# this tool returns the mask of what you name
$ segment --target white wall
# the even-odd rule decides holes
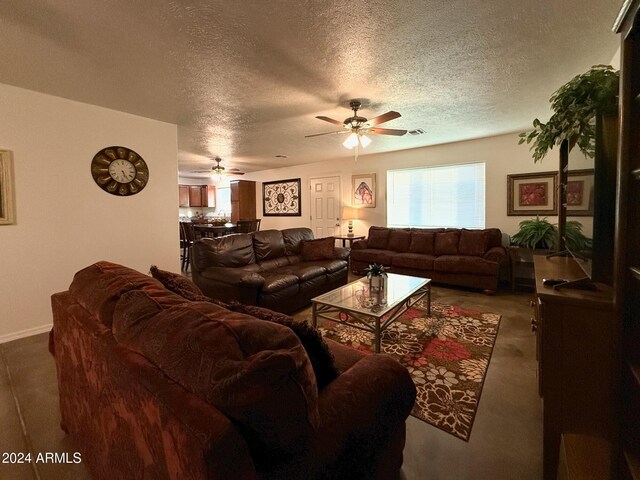
[[[486,226],[498,228],[511,235],[517,232],[519,222],[529,216],[507,216],[507,174],[553,171],[558,169],[558,149],[554,148],[541,163],[534,163],[527,145],[518,145],[518,134],[510,134],[394,152],[359,156],[357,163],[352,159],[337,159],[330,161],[255,172],[245,175],[246,180],[257,180],[257,214],[262,217],[262,182],[300,177],[302,184],[302,217],[263,217],[261,229],[280,229],[310,225],[309,178],[340,175],[343,202],[350,202],[351,178],[353,174],[375,172],[377,177],[377,202],[375,208],[360,209],[362,218],[354,222],[354,234],[366,235],[370,225],[386,225],[386,170],[391,169],[408,168],[420,166],[478,162],[486,162]],[[570,164],[572,169],[593,168],[593,161],[585,159],[576,147],[571,153]],[[592,223],[589,217],[571,217],[583,223],[586,233],[590,235]],[[549,216],[549,221],[556,222],[558,217]],[[343,233],[346,233],[346,222],[343,222]]]
[[[177,127],[173,125],[98,107],[0,84],[0,149],[13,150],[17,225],[0,226],[0,342],[43,331],[51,321],[50,294],[67,289],[75,272],[99,260],[113,261],[146,273],[152,263],[173,271],[179,271],[178,197],[177,186]],[[100,149],[113,145],[121,145],[133,149],[143,157],[150,170],[149,183],[138,195],[118,198],[105,192],[95,184],[90,171],[91,159]]]

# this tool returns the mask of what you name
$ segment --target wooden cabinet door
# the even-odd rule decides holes
[[[190,205],[189,201],[190,199],[189,190],[189,186],[187,185],[179,185],[179,206],[182,207],[189,207]]]
[[[198,185],[189,186],[189,205],[192,207],[203,207],[202,196],[202,186]]]

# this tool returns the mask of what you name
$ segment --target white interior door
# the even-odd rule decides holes
[[[341,216],[341,201],[340,176],[331,177],[310,178],[311,220],[311,227],[315,238],[321,238],[340,234]]]

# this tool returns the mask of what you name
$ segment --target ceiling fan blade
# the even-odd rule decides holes
[[[406,134],[407,130],[394,129],[378,128],[370,128],[366,130],[370,133],[388,135],[401,136]]]
[[[325,135],[336,134],[348,133],[350,131],[348,130],[343,130],[339,131],[327,132],[318,134],[306,135],[305,138],[307,138]]]
[[[342,126],[343,124],[343,122],[324,116],[316,116],[315,118],[328,122],[333,124]]]
[[[401,117],[401,114],[395,111],[390,111],[386,113],[373,118],[367,122],[369,125],[373,126]]]
[[[245,173],[246,172],[236,171],[227,171],[226,174],[231,175],[244,175]]]
[[[190,171],[190,173],[209,173],[212,171],[210,170],[193,170],[195,171]]]

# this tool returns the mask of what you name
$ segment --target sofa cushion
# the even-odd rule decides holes
[[[502,246],[502,232],[497,228],[489,228],[484,230],[485,234],[486,249],[485,252],[489,250],[494,247],[498,247]]]
[[[272,258],[268,260],[261,261],[256,264],[259,268],[259,272],[266,272],[276,270],[290,264],[289,260],[288,260],[287,256],[281,256],[283,257]]]
[[[265,308],[256,306],[243,305],[237,302],[232,302],[227,306],[231,310],[248,314],[260,319],[275,322],[288,327],[296,334],[306,351],[311,363],[316,379],[318,390],[321,390],[339,375],[333,355],[318,330],[304,321],[296,321],[288,315]]]
[[[425,232],[413,231],[411,234],[411,241],[409,249],[409,253],[415,253],[432,255],[434,252],[435,232]]]
[[[267,454],[280,455],[303,451],[308,444],[309,439],[318,426],[317,389],[312,368],[303,346],[291,330],[281,325],[261,320],[205,302],[190,302],[163,310],[156,315],[141,322],[135,318],[124,314],[115,318],[118,341],[143,355],[160,368],[166,375],[189,391],[199,395],[234,420],[242,431],[252,451],[261,456]]]
[[[393,251],[400,252],[408,252],[410,247],[411,239],[411,234],[409,230],[399,229],[393,229],[389,236],[388,249]]]
[[[456,230],[451,231],[441,232],[436,233],[435,242],[435,246],[434,251],[435,255],[454,255],[458,253],[458,246],[460,234],[460,231]]]
[[[397,255],[397,252],[387,250],[375,249],[367,249],[365,250],[352,250],[351,255],[351,259],[357,261],[365,262],[370,264],[375,263],[382,264],[388,266],[392,265],[392,260],[393,256]]]
[[[263,276],[265,280],[262,290],[265,293],[273,293],[291,286],[297,286],[299,282],[298,277],[292,274],[287,273],[271,272],[266,272]]]
[[[305,262],[305,265],[310,266],[317,266],[321,267],[325,269],[327,273],[334,273],[344,269],[348,267],[348,262],[345,260],[335,259],[333,260],[329,260],[310,262]]]
[[[303,261],[327,260],[334,258],[334,253],[335,241],[334,237],[328,237],[324,238],[311,240],[302,240],[301,253]]]
[[[303,282],[311,280],[317,277],[326,275],[327,269],[321,265],[313,264],[309,264],[305,262],[294,265],[290,265],[279,270],[279,273],[287,273],[296,276],[299,280]]]
[[[253,245],[256,257],[256,261],[262,261],[274,258],[285,256],[286,249],[282,232],[278,230],[266,230],[253,233]]]
[[[301,253],[302,243],[303,240],[314,240],[312,229],[306,228],[293,228],[282,230],[282,233],[286,249],[286,255],[298,255]]]
[[[129,291],[143,288],[156,292],[158,296],[166,297],[171,301],[182,298],[166,290],[159,281],[132,269],[105,261],[100,261],[77,272],[69,288],[70,295],[86,310],[94,317],[108,327],[112,325],[114,308],[117,302],[124,293]]]
[[[462,229],[458,246],[458,251],[460,255],[482,256],[486,250],[486,240],[487,238],[485,230],[472,230]]]
[[[433,270],[433,264],[435,257],[432,255],[413,253],[399,253],[392,257],[392,266],[414,269],[425,270]]]
[[[210,267],[224,267],[235,268],[245,266],[256,262],[255,258],[252,239],[250,235],[246,234],[237,234],[214,238],[204,238],[196,241],[192,249],[194,266],[199,271],[203,271]]]
[[[206,297],[202,292],[199,287],[188,278],[182,275],[171,272],[158,269],[154,264],[150,268],[150,272],[153,278],[154,278],[161,282],[164,287],[170,291],[179,295],[187,300],[194,301],[208,301],[210,297]]]
[[[367,241],[369,249],[387,249],[389,238],[391,233],[390,229],[383,227],[378,227],[373,226],[369,228],[369,233]]]
[[[442,255],[435,258],[434,263],[434,270],[439,272],[468,274],[489,275],[497,275],[499,266],[496,262],[491,262],[476,256],[448,255]]]

